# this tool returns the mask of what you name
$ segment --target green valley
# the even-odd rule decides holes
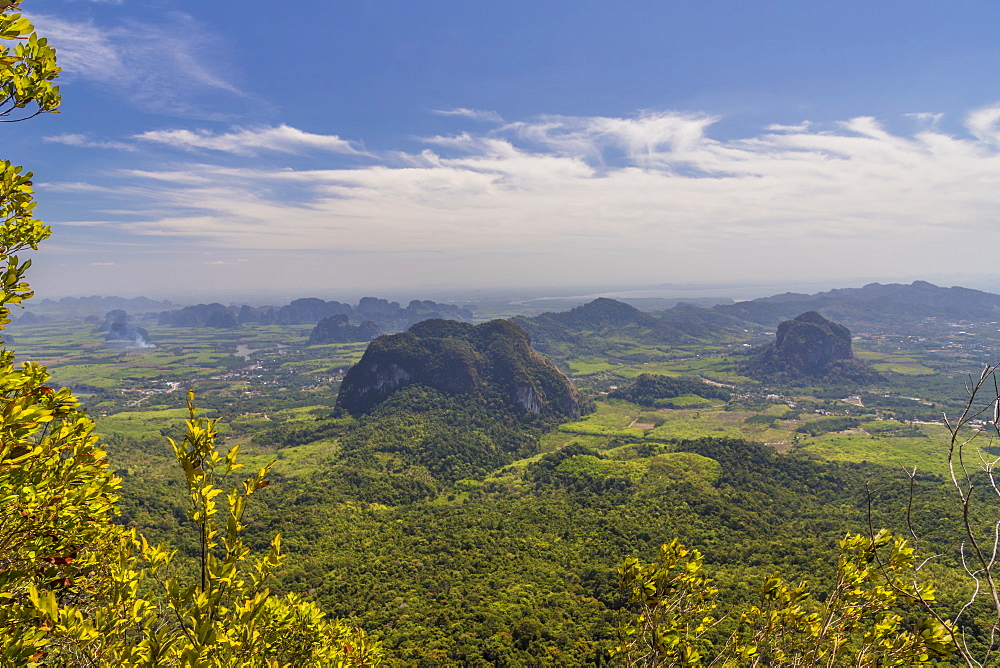
[[[953,540],[959,530],[945,483],[949,434],[940,417],[962,412],[963,376],[978,373],[984,338],[971,347],[955,346],[950,329],[925,328],[909,349],[881,332],[855,332],[856,357],[878,371],[861,384],[848,377],[755,379],[745,373],[747,359],[768,344],[766,328],[733,326],[707,333],[690,326],[657,329],[663,316],[603,302],[559,325],[560,315],[516,319],[574,382],[580,408],[542,415],[536,407],[561,402],[541,395],[530,404],[510,403],[517,387],[542,386],[527,352],[517,371],[503,372],[519,329],[425,322],[425,339],[378,339],[382,356],[368,363],[410,383],[351,414],[337,397],[347,375],[370,347],[365,343],[309,345],[310,326],[246,323],[230,330],[143,323],[156,348],[106,348],[90,326],[69,318],[11,327],[18,356],[45,360],[56,382],[77,388],[124,482],[124,522],[181,551],[179,567],[194,564],[197,542],[183,530],[182,483],[166,438],[181,436],[186,392],[193,390],[206,416],[217,417],[223,450],[239,445],[245,462],[257,468],[274,460],[270,485],[259,493],[247,528],[252,542],[280,532],[291,557],[278,575],[278,590],[307,595],[331,615],[363,628],[382,645],[389,665],[604,665],[609,659],[626,601],[617,587],[616,569],[627,554],[648,558],[673,537],[704,552],[726,606],[742,606],[771,572],[824,582],[833,576],[830,556],[846,532],[865,532],[870,523],[906,533],[908,504],[914,530],[936,545]],[[939,582],[961,582],[948,558],[932,571]],[[965,588],[942,588],[941,600],[953,606]],[[716,639],[733,628],[730,620],[713,632]],[[916,506],[906,499],[916,484]]]

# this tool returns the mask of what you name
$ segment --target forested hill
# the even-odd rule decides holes
[[[371,343],[360,361],[348,371],[341,386],[336,404],[353,414],[368,413],[394,393],[409,386],[423,386],[448,394],[477,398],[487,403],[498,400],[516,410],[532,412],[547,417],[577,417],[580,413],[579,401],[574,386],[554,365],[531,348],[528,335],[518,324],[505,320],[495,320],[475,326],[455,321],[435,319],[418,323],[403,333],[379,337]]]
[[[738,327],[741,332],[746,326],[744,322],[736,319],[716,316],[712,311],[686,306],[682,312],[689,313],[692,317],[667,319],[641,311],[628,304],[608,298],[600,298],[565,312],[546,313],[533,317],[518,317],[513,319],[530,334],[534,347],[547,355],[559,356],[569,349],[578,352],[608,350],[610,340],[626,339],[649,345],[681,345],[718,340],[728,335],[730,328]]]

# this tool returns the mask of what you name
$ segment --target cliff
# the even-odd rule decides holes
[[[531,348],[529,336],[521,327],[507,320],[495,320],[475,326],[451,320],[432,319],[417,323],[404,333],[381,336],[371,343],[360,361],[346,373],[336,404],[353,414],[368,413],[398,390],[415,385],[427,386],[445,394],[471,397],[489,404],[498,401],[515,411],[536,413],[545,417],[577,417],[580,413],[579,399],[573,384],[552,363]]]
[[[851,380],[864,382],[876,379],[878,375],[859,360],[854,359],[850,332],[845,326],[831,321],[813,310],[779,324],[774,342],[765,348],[746,365],[745,371],[755,376],[773,376],[779,374],[792,378],[810,378],[832,380]]]

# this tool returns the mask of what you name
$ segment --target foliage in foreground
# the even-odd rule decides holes
[[[365,666],[379,661],[379,650],[359,631],[325,619],[319,608],[295,596],[273,597],[263,583],[281,563],[280,539],[276,537],[267,556],[254,562],[241,538],[247,497],[266,484],[267,466],[217,501],[222,494],[215,468],[223,463],[226,474],[236,468],[236,449],[223,456],[215,448],[215,423],[196,418],[190,400],[186,437],[173,448],[187,480],[189,515],[199,533],[201,580],[192,584],[167,575],[173,553],[149,545],[141,535],[115,523],[120,482],[114,475],[93,431],[94,427],[68,389],[53,390],[43,367],[28,361],[16,370],[12,353],[0,348],[0,664],[14,666],[167,665],[200,666]],[[0,43],[0,121],[21,120],[57,109],[61,97],[52,82],[59,74],[54,51],[17,10],[18,2],[0,4],[0,38],[18,42],[13,49]],[[31,261],[21,262],[14,253],[35,248],[51,231],[35,217],[31,173],[0,160],[0,329],[9,322],[9,307],[33,295],[23,279]]]
[[[173,553],[149,545],[139,533],[114,524],[118,482],[109,471],[106,457],[96,446],[92,423],[80,413],[67,390],[59,391],[42,406],[30,403],[0,424],[4,436],[22,426],[21,446],[5,446],[0,476],[4,517],[0,538],[3,569],[0,584],[0,641],[4,665],[90,665],[285,666],[356,666],[378,664],[381,651],[360,631],[326,619],[318,607],[293,594],[276,598],[263,584],[281,564],[280,536],[274,538],[269,553],[254,561],[242,538],[247,497],[267,485],[265,466],[227,493],[219,485],[219,476],[237,468],[235,448],[224,456],[215,447],[215,422],[197,418],[192,405],[184,439],[173,447],[187,482],[188,512],[198,531],[200,579],[191,583],[167,575]],[[20,377],[10,367],[7,376]]]
[[[762,601],[741,614],[735,629],[720,647],[713,647],[707,636],[726,616],[715,617],[720,593],[702,573],[703,559],[699,550],[689,550],[675,540],[661,547],[658,562],[645,563],[632,556],[620,567],[621,585],[630,597],[630,612],[619,628],[619,642],[612,654],[617,663],[629,666],[701,666],[706,665],[775,666],[877,666],[926,664],[955,650],[951,628],[925,613],[922,603],[934,600],[933,590],[910,587],[901,577],[913,571],[913,549],[883,530],[873,536],[849,535],[840,543],[836,583],[822,602],[813,600],[806,581],[793,586],[776,575],[767,579],[761,589]],[[909,614],[913,608],[920,618],[907,625],[897,609]]]

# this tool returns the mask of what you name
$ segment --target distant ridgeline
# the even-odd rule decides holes
[[[234,328],[247,323],[294,325],[310,324],[315,325],[328,318],[332,318],[310,338],[312,343],[326,343],[370,340],[383,332],[399,332],[417,322],[432,318],[442,318],[463,321],[472,320],[472,311],[448,304],[441,304],[430,301],[412,300],[405,309],[395,302],[365,296],[356,306],[344,303],[313,298],[297,299],[282,307],[227,306],[217,303],[189,306],[178,310],[161,312],[158,324],[191,327]],[[346,321],[336,317],[346,315]]]
[[[780,376],[785,379],[797,379],[812,378],[830,381],[847,380],[858,382],[873,382],[880,376],[867,365],[853,356],[850,331],[843,325],[831,321],[814,311],[809,311],[779,325],[774,343],[755,355],[744,365],[744,369],[749,375],[761,378]]]
[[[567,345],[577,351],[602,347],[610,339],[622,336],[640,343],[677,345],[732,341],[752,335],[811,310],[852,328],[874,326],[896,328],[927,319],[986,321],[1000,319],[1000,295],[961,287],[943,288],[921,280],[908,285],[872,283],[861,288],[836,289],[815,294],[790,293],[704,308],[684,303],[665,310],[645,312],[615,299],[600,298],[566,312],[514,318],[531,336],[537,348],[550,355]],[[100,317],[111,310],[121,309],[140,316],[159,313],[159,324],[199,327],[234,328],[243,323],[314,325],[328,317],[345,314],[351,327],[364,327],[366,322],[375,323],[382,333],[400,332],[422,319],[440,318],[471,322],[472,311],[449,304],[413,300],[405,309],[395,302],[367,297],[355,305],[313,298],[297,299],[284,306],[265,306],[202,304],[169,310],[174,304],[142,298],[95,297],[34,301],[24,311],[16,310],[12,317],[17,325],[29,325],[50,318]],[[358,337],[362,334],[333,322],[316,339],[342,343],[344,338]],[[595,338],[606,341],[587,344]]]
[[[655,374],[643,373],[630,383],[609,392],[609,397],[626,400],[644,406],[659,408],[669,408],[677,405],[673,400],[683,396],[696,396],[705,399],[713,399],[730,400],[730,392],[724,388],[707,383],[698,378],[672,377]]]
[[[742,335],[747,326],[746,322],[705,309],[684,305],[656,313],[646,313],[628,304],[610,298],[599,298],[565,312],[546,313],[533,317],[517,317],[512,320],[529,332],[537,349],[551,356],[561,356],[571,350],[575,353],[603,353],[614,347],[613,339],[627,339],[644,344],[680,345],[711,341],[722,341],[732,337],[732,331],[738,331]],[[680,314],[682,317],[669,317],[665,314]]]
[[[712,337],[717,329],[700,317],[671,322],[642,311],[628,304],[610,298],[599,298],[565,312],[546,313],[530,318],[515,318],[516,322],[524,327],[532,336],[555,340],[572,340],[582,336],[595,335],[604,336],[625,334],[637,339],[660,342],[691,343],[706,337]]]
[[[948,321],[988,321],[1000,319],[1000,295],[961,287],[943,288],[924,281],[916,281],[909,285],[872,283],[860,288],[838,289],[811,295],[791,293],[704,308],[682,303],[670,309],[644,312],[620,301],[602,297],[568,311],[514,319],[530,333],[536,347],[550,356],[563,357],[614,350],[614,338],[624,338],[646,345],[664,344],[674,346],[696,343],[722,343],[743,340],[808,311],[813,311],[851,327],[907,328],[910,324],[932,318]]]
[[[340,389],[336,405],[355,415],[368,413],[398,390],[413,385],[425,386],[446,394],[470,397],[489,403],[499,400],[509,408],[550,417],[574,418],[580,415],[579,398],[571,381],[550,362],[531,348],[529,336],[520,326],[508,320],[495,320],[475,326],[457,321],[433,319],[415,324],[403,333],[379,337],[371,343],[360,361],[347,372]]]
[[[100,315],[115,310],[123,310],[135,313],[155,313],[176,306],[167,300],[158,301],[142,297],[132,298],[91,296],[89,297],[65,297],[58,300],[46,299],[30,302],[23,311],[16,309],[12,316],[13,320],[22,324],[32,324],[36,322],[43,322],[50,317],[61,318],[70,317],[70,318],[94,316],[100,319]]]
[[[1000,295],[961,287],[939,287],[925,281],[916,281],[909,285],[872,283],[860,288],[836,289],[811,295],[788,293],[712,308],[718,313],[765,325],[773,325],[806,311],[815,311],[853,327],[868,325],[899,325],[929,317],[959,320],[992,320],[1000,318]]]
[[[844,356],[838,358],[836,345],[827,352],[834,356],[826,360],[823,351],[811,362],[812,351],[800,350],[793,345],[802,333],[798,331],[787,340],[791,348],[781,343],[741,367],[752,376],[777,380],[776,373],[786,380],[795,378],[828,381],[874,382],[880,377],[850,354],[848,327],[896,333],[910,333],[915,325],[1000,321],[1000,295],[959,287],[943,288],[918,280],[910,285],[872,283],[861,288],[833,290],[813,295],[792,293],[705,308],[682,303],[665,310],[643,312],[626,303],[603,297],[566,311],[512,319],[528,331],[537,350],[562,363],[588,357],[614,360],[619,354],[624,362],[644,348],[660,349],[704,345],[760,344],[763,337],[771,338],[768,330],[812,311],[828,322],[835,321],[842,325],[823,325],[832,336],[827,343],[842,340]],[[838,336],[833,333],[837,327],[845,328]]]

